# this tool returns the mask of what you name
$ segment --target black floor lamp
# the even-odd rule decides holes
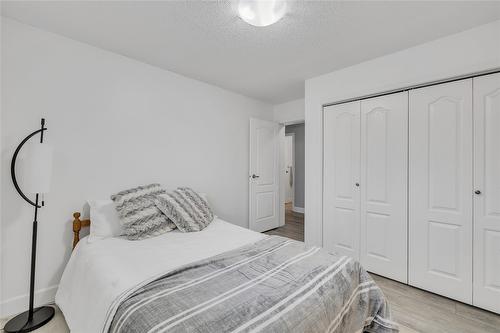
[[[4,328],[4,332],[29,332],[38,328],[44,325],[51,320],[54,315],[54,308],[49,306],[45,306],[34,308],[34,291],[35,275],[37,232],[37,219],[38,209],[44,206],[44,200],[39,201],[39,196],[49,191],[52,165],[52,151],[51,147],[43,143],[44,132],[48,129],[45,126],[45,121],[42,117],[41,122],[41,128],[33,132],[23,139],[16,149],[11,162],[11,174],[13,183],[16,190],[24,200],[34,207],[34,216],[32,236],[31,264],[29,310],[22,313],[16,316],[7,322]],[[37,134],[40,134],[40,144],[32,144],[31,150],[27,156],[25,163],[23,178],[26,192],[35,194],[35,201],[30,200],[21,189],[17,181],[15,166],[17,157],[21,149],[26,142]]]

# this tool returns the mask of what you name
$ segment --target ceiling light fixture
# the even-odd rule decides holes
[[[240,0],[238,6],[239,17],[249,24],[254,26],[261,27],[268,26],[277,22],[285,15],[287,5],[285,0]]]

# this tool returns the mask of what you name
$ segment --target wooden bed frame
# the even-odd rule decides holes
[[[79,220],[81,215],[78,211],[73,214],[74,219],[72,223],[73,223],[73,250],[75,247],[80,239],[80,230],[84,227],[90,227],[91,222],[90,219],[83,220]]]

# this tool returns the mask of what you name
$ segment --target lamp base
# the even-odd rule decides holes
[[[53,317],[55,312],[53,307],[47,306],[43,306],[34,309],[33,314],[33,319],[30,321],[28,321],[29,312],[26,311],[16,316],[7,322],[4,328],[4,332],[8,333],[21,332],[29,332],[41,327],[50,321]]]

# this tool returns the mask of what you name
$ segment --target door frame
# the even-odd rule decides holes
[[[285,132],[286,126],[302,124],[305,126],[305,119],[297,119],[299,120],[287,121],[279,121],[280,127],[279,131],[280,141],[280,175],[281,173],[280,182],[280,226],[285,226],[285,211],[286,191],[285,186],[286,182],[285,171],[285,138],[286,134]],[[295,202],[295,193],[296,177],[295,179],[296,172],[295,168],[296,164],[295,157],[295,133],[289,133],[289,135],[293,134],[294,138],[293,147],[294,145],[293,154],[293,162],[294,188],[293,205]],[[304,220],[304,228],[308,228],[307,227]],[[305,213],[304,211],[300,213]]]
[[[285,140],[286,138],[287,137],[291,137],[292,147],[292,152],[291,157],[292,163],[292,173],[293,177],[292,182],[293,183],[292,188],[292,193],[291,198],[292,208],[295,207],[295,156],[295,133],[286,133],[285,131]],[[284,182],[283,183],[285,189],[286,187],[286,181],[288,177],[286,177]],[[286,190],[285,193],[284,203],[286,203]],[[285,175],[286,173],[286,165],[284,165],[285,171]]]

